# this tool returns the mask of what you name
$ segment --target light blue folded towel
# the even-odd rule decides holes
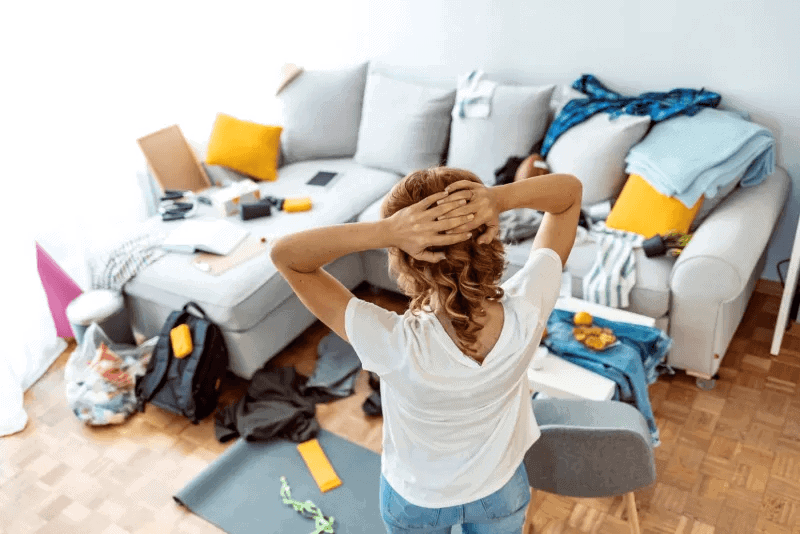
[[[746,120],[736,113],[712,108],[705,108],[693,116],[679,115],[654,125],[643,141],[633,147],[626,158],[626,173],[640,175],[662,194],[676,198],[688,207],[692,207],[702,195],[711,198],[715,197],[720,189],[741,178],[741,185],[745,187],[757,185],[775,170],[775,139],[768,129]]]

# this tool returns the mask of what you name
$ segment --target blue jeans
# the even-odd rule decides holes
[[[411,504],[395,492],[382,475],[380,481],[380,507],[383,520],[389,534],[415,533],[442,534],[450,534],[453,526],[460,524],[463,534],[521,534],[524,523],[526,511],[530,498],[530,487],[523,462],[505,486],[488,496],[463,505],[440,508],[426,508]]]

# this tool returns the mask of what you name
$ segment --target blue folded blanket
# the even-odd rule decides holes
[[[647,422],[654,448],[660,445],[660,436],[652,410],[647,386],[655,382],[659,374],[671,369],[663,363],[672,344],[672,340],[658,328],[606,320],[595,317],[593,323],[596,326],[609,328],[613,330],[619,342],[603,351],[598,352],[588,348],[573,338],[573,312],[554,310],[547,322],[548,336],[542,343],[552,353],[568,361],[613,380],[617,385],[613,399],[631,403],[641,412]]]
[[[742,187],[757,185],[775,170],[775,139],[768,129],[744,119],[736,113],[710,108],[704,108],[692,117],[680,115],[654,125],[644,140],[630,150],[626,159],[626,173],[640,175],[662,194],[675,197],[688,207],[692,207],[702,195],[711,198],[715,197],[719,190],[740,178]]]

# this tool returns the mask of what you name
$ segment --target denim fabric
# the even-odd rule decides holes
[[[595,317],[593,322],[595,326],[604,327],[612,329],[618,340],[616,344],[600,352],[588,348],[573,338],[573,321],[574,313],[561,310],[554,310],[547,323],[548,336],[543,342],[550,352],[568,361],[613,380],[617,384],[614,399],[633,404],[644,415],[651,433],[653,447],[660,446],[659,431],[654,419],[647,386],[655,382],[659,374],[670,371],[663,363],[672,344],[672,339],[657,328],[605,320]]]
[[[523,462],[508,483],[499,490],[484,498],[462,505],[443,508],[425,508],[411,504],[393,490],[382,475],[380,481],[380,505],[382,518],[389,534],[419,533],[436,534],[450,534],[454,525],[460,525],[462,534],[519,534],[523,528],[526,510],[530,499],[530,488],[525,467]]]
[[[648,92],[635,97],[625,97],[606,88],[592,74],[585,74],[572,84],[572,88],[587,94],[588,98],[571,100],[564,106],[547,131],[539,155],[545,157],[556,140],[571,127],[588,119],[596,113],[607,111],[612,119],[622,114],[637,115],[649,115],[653,122],[659,122],[679,114],[694,115],[701,110],[702,106],[716,107],[722,99],[718,93],[702,90],[686,89],[674,89],[666,93],[660,92]]]

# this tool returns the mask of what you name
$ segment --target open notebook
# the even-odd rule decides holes
[[[162,246],[166,251],[190,254],[196,252],[207,252],[220,255],[226,255],[233,251],[249,234],[248,230],[222,219],[216,220],[190,220],[185,222],[167,237]]]

